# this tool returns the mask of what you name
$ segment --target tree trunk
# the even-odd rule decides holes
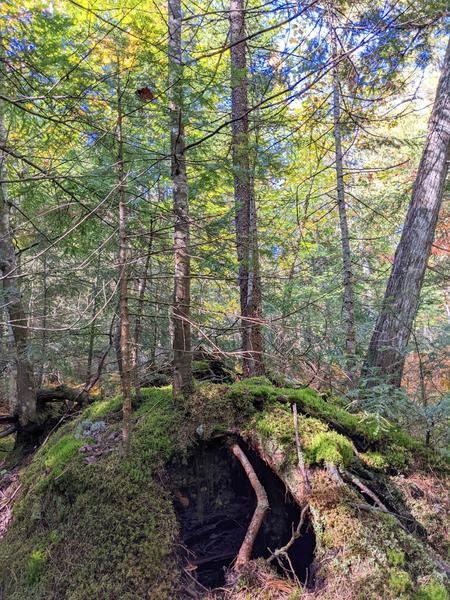
[[[439,215],[448,168],[450,140],[450,41],[449,41],[432,113],[429,123],[425,146],[419,166],[410,204],[399,243],[396,252],[381,311],[373,333],[363,371],[368,386],[376,385],[380,380],[395,386],[400,386],[407,349],[414,319],[417,312],[419,297]]]
[[[123,150],[123,122],[120,62],[118,60],[118,83],[117,87],[118,109],[117,131],[118,153],[117,167],[118,173],[119,232],[119,258],[118,262],[119,274],[119,318],[121,374],[121,383],[123,399],[123,442],[126,449],[129,443],[130,425],[132,408],[131,395],[131,375],[132,374],[130,328],[128,302],[128,282],[129,278],[127,222],[128,218],[128,212],[126,204],[126,197]]]
[[[48,296],[47,273],[48,272],[47,257],[46,252],[43,257],[42,265],[43,269],[43,279],[42,283],[43,287],[43,303],[41,325],[42,329],[41,350],[40,364],[37,379],[37,387],[41,387],[43,384],[47,369],[47,325],[48,303]]]
[[[175,262],[174,293],[172,317],[173,323],[173,391],[174,399],[181,400],[191,394],[193,389],[190,316],[190,234],[187,177],[186,168],[184,125],[183,120],[183,73],[181,39],[182,21],[181,0],[168,0],[168,18],[169,40],[168,52],[169,64],[169,101],[171,133],[171,171],[173,191],[174,229],[174,254]]]
[[[150,276],[151,279],[151,261],[153,241],[153,217],[150,217],[150,223],[149,240],[143,274],[139,284],[139,290],[137,310],[135,321],[134,340],[133,371],[134,381],[134,385],[136,397],[140,397],[140,384],[139,361],[139,348],[141,333],[142,316],[143,314],[147,281]]]
[[[265,371],[263,357],[264,348],[261,324],[262,314],[262,307],[257,234],[257,219],[252,182],[250,174],[248,107],[248,87],[246,69],[245,12],[243,0],[231,0],[230,7],[231,80],[232,106],[232,143],[233,159],[237,254],[239,266],[239,279],[243,364],[244,377],[263,375]]]
[[[100,273],[101,257],[101,252],[99,249],[98,253],[95,280],[92,289],[92,293],[93,297],[92,302],[92,309],[89,336],[89,341],[86,374],[86,385],[89,386],[91,381],[92,373],[92,366],[94,355],[94,349],[96,333],[96,324],[98,286]]]
[[[343,312],[346,331],[345,348],[348,374],[351,380],[354,381],[356,368],[355,361],[356,342],[353,276],[345,195],[345,187],[343,167],[343,156],[341,136],[341,118],[340,95],[337,40],[334,20],[334,16],[330,10],[330,28],[333,68],[332,72],[333,78],[333,113],[335,148],[335,166],[341,240],[343,268]]]
[[[28,322],[19,287],[18,268],[11,232],[9,218],[9,211],[6,184],[0,182],[0,266],[4,296],[15,347],[17,402],[16,412],[21,426],[25,427],[32,424],[36,421],[36,401],[34,385],[33,368],[28,356],[29,349],[28,344]],[[0,103],[0,142],[2,146],[6,145],[7,138],[4,119],[3,107]],[[5,163],[6,153],[0,151],[0,180],[5,179]]]

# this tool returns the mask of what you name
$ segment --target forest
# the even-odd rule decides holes
[[[450,369],[449,170],[450,154],[450,7],[443,0],[0,0],[0,600],[450,600]]]

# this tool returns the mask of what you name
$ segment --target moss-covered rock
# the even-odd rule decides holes
[[[438,493],[444,494],[446,466],[421,444],[391,424],[380,428],[369,416],[346,413],[341,401],[321,398],[314,390],[277,388],[263,377],[230,385],[198,384],[182,415],[173,407],[170,388],[143,389],[134,412],[130,451],[124,457],[120,444],[121,397],[96,401],[77,418],[52,435],[23,470],[12,522],[0,548],[0,578],[3,596],[9,600],[172,600],[185,597],[177,543],[178,530],[166,467],[172,457],[189,456],[188,449],[200,439],[212,439],[240,433],[278,475],[299,502],[306,501],[298,464],[291,404],[297,403],[300,444],[311,473],[312,489],[308,500],[317,544],[313,575],[317,588],[306,591],[289,584],[284,596],[278,581],[274,595],[260,587],[270,574],[242,583],[242,592],[253,598],[313,598],[324,600],[340,597],[338,592],[345,588],[350,598],[446,600],[448,596],[439,555],[446,551],[429,530],[438,525],[443,532],[443,523],[431,509]],[[342,474],[355,473],[389,506],[395,517],[372,505],[357,487],[331,479],[325,467],[332,462]],[[427,465],[433,465],[434,479],[424,481]],[[419,523],[428,532],[423,536],[413,525],[408,532],[408,523]],[[422,489],[423,495],[415,491],[414,484]]]

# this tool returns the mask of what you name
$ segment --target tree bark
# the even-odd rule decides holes
[[[132,372],[130,327],[128,303],[129,264],[128,235],[128,213],[126,199],[123,147],[123,119],[120,62],[118,59],[117,95],[118,101],[118,114],[116,136],[117,134],[118,152],[117,162],[118,176],[119,233],[119,258],[118,263],[119,275],[119,318],[121,373],[121,382],[123,401],[123,428],[122,432],[124,447],[128,449],[129,441],[132,408],[131,389],[131,378]]]
[[[450,140],[450,41],[449,41],[429,123],[427,136],[401,238],[397,248],[381,311],[371,339],[363,371],[366,385],[370,387],[382,381],[397,387],[401,385],[402,376],[408,343],[417,311],[420,293],[430,253],[442,200],[448,168]]]
[[[331,8],[329,19],[333,67],[332,71],[333,87],[333,126],[335,145],[335,168],[342,252],[343,272],[343,312],[346,331],[345,342],[345,350],[347,362],[347,371],[351,381],[354,382],[356,366],[355,362],[356,340],[355,328],[354,279],[352,266],[346,203],[345,196],[345,190],[341,128],[341,99],[339,77],[337,39],[335,25],[335,18]]]
[[[257,216],[250,170],[249,149],[248,94],[245,33],[245,10],[243,0],[231,0],[230,9],[231,78],[232,112],[232,149],[233,159],[237,255],[239,266],[239,281],[243,362],[243,373],[245,377],[263,375],[265,371],[263,356],[264,348],[261,323],[262,315],[262,305],[257,234]]]
[[[188,192],[186,165],[183,106],[183,72],[181,39],[182,25],[181,0],[168,0],[168,19],[169,41],[168,49],[169,69],[169,103],[171,134],[171,171],[173,191],[174,229],[174,255],[175,261],[174,292],[172,316],[173,324],[173,396],[176,401],[182,400],[190,395],[193,390],[190,312],[190,234]]]
[[[140,384],[139,361],[139,348],[141,333],[142,316],[144,308],[145,294],[148,278],[151,277],[151,261],[153,241],[153,217],[150,217],[150,223],[149,240],[147,250],[147,254],[145,262],[143,274],[139,284],[139,290],[137,310],[135,321],[134,338],[133,369],[134,385],[136,397],[140,397]]]
[[[15,347],[17,402],[15,410],[21,426],[25,427],[33,423],[37,420],[33,368],[28,356],[29,351],[28,334],[28,322],[19,285],[18,266],[10,227],[8,197],[5,183],[0,183],[0,267],[4,296]],[[0,142],[2,146],[6,146],[7,136],[5,126],[3,103],[0,101]],[[6,179],[5,167],[6,153],[0,150],[0,180]]]

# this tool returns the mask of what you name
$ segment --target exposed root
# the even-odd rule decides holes
[[[230,448],[231,451],[241,464],[257,497],[257,505],[236,559],[234,566],[234,571],[239,571],[244,565],[250,561],[254,542],[264,520],[265,515],[269,507],[268,497],[264,488],[260,482],[251,464],[245,454],[236,442]]]

